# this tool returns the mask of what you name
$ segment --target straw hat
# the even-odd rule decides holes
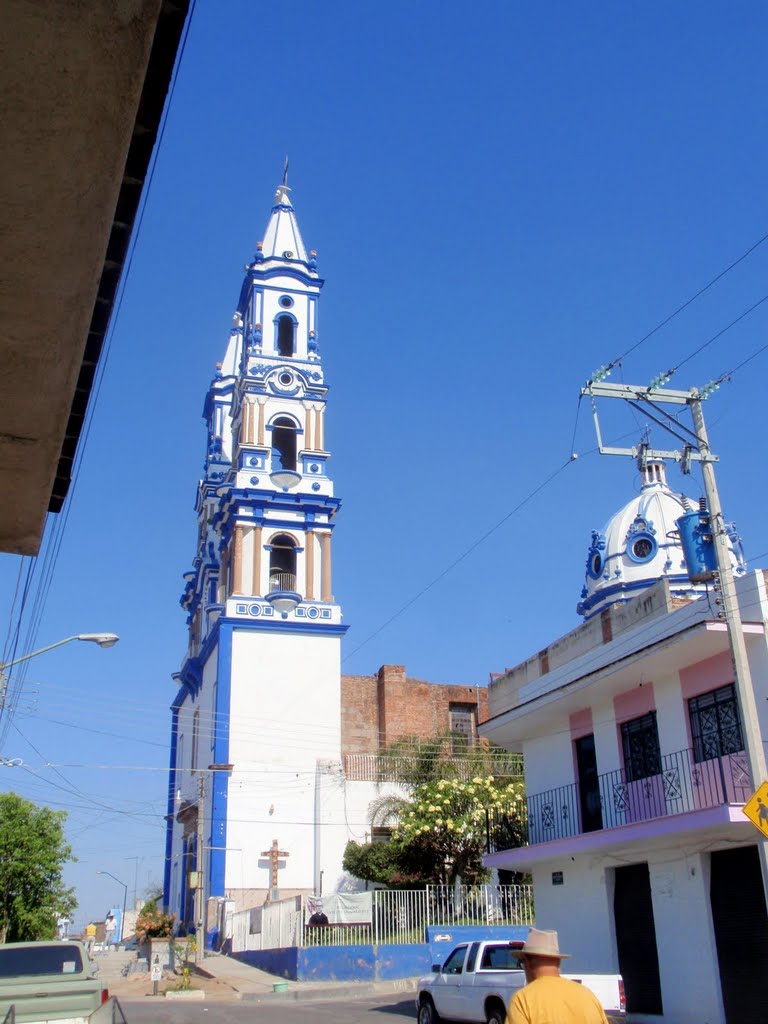
[[[533,955],[561,959],[568,958],[572,955],[559,952],[558,935],[555,930],[542,930],[531,928],[522,947],[515,953],[519,957]]]

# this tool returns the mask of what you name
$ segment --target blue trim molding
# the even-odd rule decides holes
[[[228,623],[222,624],[219,619],[217,668],[216,703],[214,709],[214,721],[213,764],[222,765],[229,763],[232,653],[233,626]],[[213,771],[212,775],[209,847],[210,851],[208,892],[213,897],[223,897],[225,892],[227,829],[227,813],[229,774],[224,771]]]
[[[172,709],[172,724],[167,802],[166,829],[165,858],[163,892],[163,906],[170,912],[172,865],[173,837],[176,784],[176,762],[178,738],[178,709],[175,705]]]

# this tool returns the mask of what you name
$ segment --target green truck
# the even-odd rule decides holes
[[[39,941],[0,945],[0,1023],[31,1024],[95,1024],[102,1016],[109,1020],[123,1018],[118,1006],[98,979],[96,967],[82,943],[75,941]]]

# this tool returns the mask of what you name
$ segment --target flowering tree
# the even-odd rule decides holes
[[[391,844],[363,844],[349,843],[345,852],[344,867],[356,876],[396,887],[419,886],[429,883],[453,883],[459,876],[465,883],[473,884],[487,880],[488,872],[481,862],[486,845],[488,812],[505,815],[505,837],[510,847],[522,845],[527,841],[524,788],[522,780],[478,775],[468,779],[451,778],[424,782],[413,787],[410,798],[388,798],[385,809],[387,819],[393,823]],[[377,809],[381,820],[383,803]]]
[[[425,864],[431,865],[432,882],[452,883],[459,875],[464,882],[471,884],[486,880],[488,873],[482,862],[487,836],[487,811],[503,812],[509,822],[511,845],[523,845],[527,839],[524,786],[521,780],[498,780],[493,776],[476,776],[469,780],[453,779],[425,783],[416,787],[411,800],[404,805],[393,830],[392,840],[399,849],[410,848],[410,859],[418,853]]]

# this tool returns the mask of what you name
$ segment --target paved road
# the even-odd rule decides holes
[[[204,1001],[191,1003],[148,1001],[120,1001],[129,1024],[316,1024],[398,1024],[402,1021],[415,1021],[414,999],[409,995],[391,994],[384,996],[353,998],[343,1001],[276,1000],[224,1002]]]

